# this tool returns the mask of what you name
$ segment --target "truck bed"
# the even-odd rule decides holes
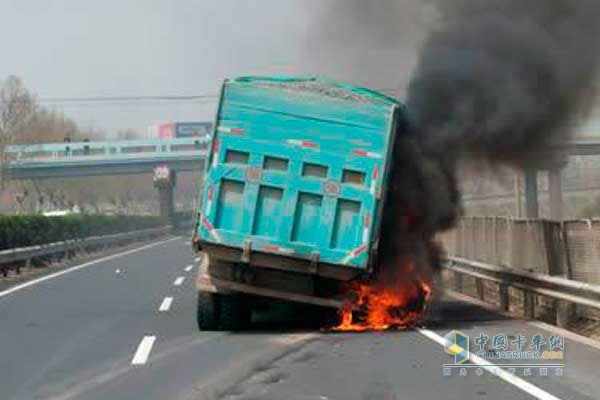
[[[377,241],[382,205],[382,187],[388,167],[397,103],[392,99],[368,90],[312,79],[282,79],[249,77],[224,82],[212,144],[196,233],[200,240],[208,245],[218,245],[360,269],[368,269],[369,253]]]

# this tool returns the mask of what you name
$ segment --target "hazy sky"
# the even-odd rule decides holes
[[[348,80],[376,89],[404,87],[409,80],[416,58],[416,49],[434,20],[425,1],[407,0],[255,0],[0,0],[0,80],[10,74],[19,75],[40,99],[74,97],[117,96],[193,95],[217,93],[221,81],[227,77],[255,74],[281,74],[322,75],[341,80]],[[98,129],[110,134],[128,128],[143,131],[156,122],[174,120],[212,120],[216,101],[209,99],[192,102],[167,102],[151,101],[127,103],[41,103],[60,110],[83,126]],[[590,132],[599,125],[596,118],[592,128],[583,129]]]
[[[1,50],[0,79],[12,74],[22,77],[27,85],[41,99],[62,97],[178,95],[216,93],[224,77],[251,74],[318,74],[344,80],[350,80],[375,88],[399,87],[405,84],[415,56],[415,38],[409,34],[393,43],[376,44],[368,35],[361,36],[361,25],[351,20],[341,25],[329,20],[342,0],[37,0],[0,0],[0,46]],[[120,129],[130,128],[144,130],[153,123],[166,120],[212,120],[215,100],[204,101],[168,103],[163,102],[88,104],[43,104],[60,109],[83,126],[96,128],[111,134]],[[386,16],[371,15],[368,23],[377,23],[377,18]]]

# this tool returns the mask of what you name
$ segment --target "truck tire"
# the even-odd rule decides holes
[[[235,331],[246,328],[250,321],[251,313],[251,309],[244,295],[237,294],[222,294],[220,297],[220,314],[219,312],[220,327],[222,330]]]
[[[212,293],[198,292],[197,313],[198,330],[204,331],[217,330],[219,327],[219,298],[217,294]]]

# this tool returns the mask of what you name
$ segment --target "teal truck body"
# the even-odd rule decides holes
[[[370,271],[377,247],[386,181],[392,155],[394,133],[402,106],[394,99],[370,90],[319,79],[244,77],[225,81],[222,88],[207,164],[206,176],[196,219],[194,242],[209,255],[212,264],[228,263],[228,273],[211,272],[207,265],[202,269],[198,287],[201,291],[215,293],[245,292],[268,297],[284,297],[283,292],[273,296],[267,291],[280,289],[256,284],[256,271],[277,271],[297,276],[303,276],[311,281],[312,294],[300,289],[289,293],[318,299],[316,284],[320,278],[344,281]],[[244,275],[255,276],[245,280],[231,277]],[[304,301],[300,296],[291,300]]]

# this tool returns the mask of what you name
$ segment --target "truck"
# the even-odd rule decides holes
[[[338,307],[342,304],[345,284],[372,275],[376,263],[386,192],[386,179],[390,170],[396,132],[402,129],[403,106],[395,99],[372,90],[318,78],[269,77],[251,76],[227,80],[223,84],[206,161],[206,173],[192,238],[194,249],[202,254],[196,282],[198,292],[197,321],[200,330],[237,330],[248,324],[252,306],[276,299],[327,307]]]

